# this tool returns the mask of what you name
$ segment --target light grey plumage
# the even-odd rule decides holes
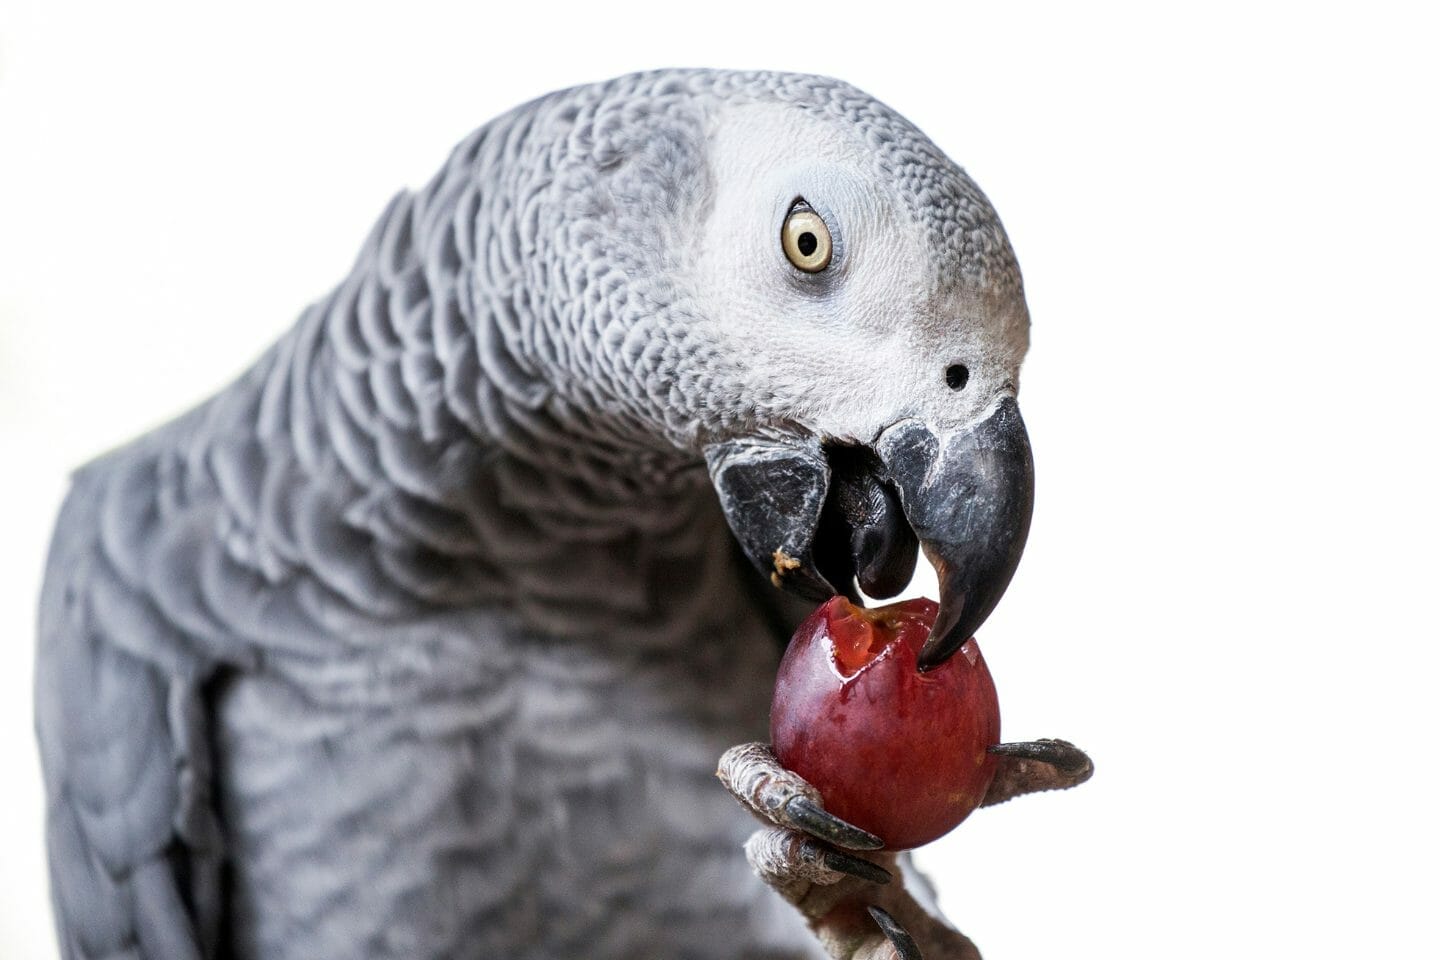
[[[705,446],[741,435],[867,438],[899,415],[962,423],[1015,380],[1027,327],[1017,267],[994,213],[974,185],[911,125],[865,95],[837,81],[793,75],[664,70],[561,92],[523,106],[473,133],[425,188],[394,198],[346,278],[237,382],[195,411],[78,471],[57,526],[41,607],[36,701],[49,804],[51,879],[65,957],[297,957],[756,956],[812,950],[802,925],[747,872],[740,846],[753,825],[712,780],[716,758],[732,743],[762,737],[778,642],[795,613],[736,554],[704,466]],[[837,280],[859,288],[894,274],[914,330],[859,304],[842,316],[824,304],[841,293],[789,279],[770,261],[731,271],[728,208],[752,137],[789,149],[825,131],[808,164],[839,148],[846,177],[820,179],[911,239]],[[972,358],[969,396],[922,390],[891,370],[888,387],[855,382],[853,356],[874,356],[876,341],[916,354],[915,369],[944,365],[935,340]],[[858,229],[836,241],[851,260],[869,243]],[[985,321],[957,327],[960,305]]]

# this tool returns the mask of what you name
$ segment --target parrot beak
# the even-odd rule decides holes
[[[1015,398],[1007,396],[990,408],[987,415],[964,428],[938,436],[918,421],[904,421],[885,430],[874,445],[897,492],[906,516],[939,578],[940,604],[936,621],[918,659],[921,671],[938,666],[972,637],[996,606],[1016,571],[1027,538],[1033,507],[1033,461],[1028,438]]]
[[[1028,534],[1033,502],[1033,464],[1027,435],[1014,398],[1006,396],[968,427],[940,434],[918,420],[904,420],[884,430],[872,445],[823,444],[812,438],[734,439],[707,448],[706,459],[726,517],[749,560],[776,586],[817,602],[840,592],[857,601],[856,583],[870,597],[885,598],[903,590],[913,573],[919,546],[938,572],[940,592],[939,614],[918,659],[922,671],[940,665],[970,638],[993,610],[1014,574]]]

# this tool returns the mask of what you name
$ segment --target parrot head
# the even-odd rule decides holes
[[[939,574],[940,613],[921,657],[922,668],[937,666],[969,638],[992,611],[1016,569],[1028,533],[1033,495],[1033,461],[1016,397],[1029,323],[1018,266],[994,209],[967,175],[907,121],[863,93],[834,80],[781,74],[706,74],[651,79],[643,98],[617,96],[616,121],[606,125],[599,107],[580,162],[555,174],[571,186],[554,241],[564,252],[571,306],[555,308],[573,326],[593,327],[596,346],[586,377],[568,380],[585,400],[693,460],[703,457],[731,529],[756,569],[782,589],[816,600],[837,594],[891,597],[907,584],[921,549]]]

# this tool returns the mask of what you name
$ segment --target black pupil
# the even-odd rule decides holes
[[[968,381],[969,373],[967,367],[962,364],[956,364],[948,367],[945,374],[947,384],[951,389],[958,390],[962,390]]]
[[[802,255],[807,257],[814,253],[819,244],[813,233],[808,232],[801,233],[797,239],[797,247]]]

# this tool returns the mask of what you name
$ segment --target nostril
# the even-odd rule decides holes
[[[946,369],[945,374],[946,383],[952,389],[958,391],[965,387],[969,378],[968,368],[962,364],[953,364]]]

